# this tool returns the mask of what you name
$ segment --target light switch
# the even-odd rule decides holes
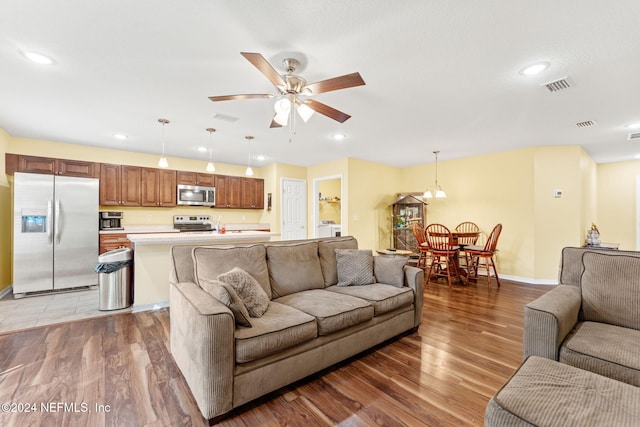
[[[561,189],[554,189],[553,192],[553,197],[558,198],[564,197],[563,196],[563,190]]]

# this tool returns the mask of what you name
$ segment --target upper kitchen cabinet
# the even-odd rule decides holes
[[[176,207],[176,184],[177,175],[175,170],[148,168],[141,168],[141,205],[149,207],[155,206],[158,207]]]
[[[132,166],[111,164],[101,164],[100,171],[100,205],[107,206],[111,205],[126,206],[141,206],[141,168]]]
[[[241,207],[251,209],[264,209],[264,179],[242,177],[242,192],[241,190],[242,198]]]
[[[16,172],[47,174],[78,177],[95,178],[99,178],[99,163],[83,161],[52,158],[33,156],[10,154],[6,154],[5,162],[7,175]]]
[[[216,201],[215,208],[241,208],[242,201],[241,197],[242,185],[242,178],[235,176],[215,175]]]
[[[209,187],[215,187],[215,175],[211,174],[207,174],[194,172],[181,171],[177,171],[177,184],[190,185]]]

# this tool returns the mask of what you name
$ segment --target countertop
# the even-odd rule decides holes
[[[228,231],[222,234],[215,231],[203,232],[173,232],[141,233],[127,234],[127,238],[135,245],[164,245],[168,244],[172,245],[179,244],[202,243],[226,243],[247,241],[267,241],[274,236],[279,236],[279,233],[275,233],[264,231],[241,230],[233,231]]]
[[[176,231],[173,227],[173,225],[126,225],[122,230],[100,230],[99,234],[125,234],[148,233],[176,233]],[[232,231],[254,231],[259,230],[261,231],[270,230],[270,223],[231,223],[225,225],[227,232]]]

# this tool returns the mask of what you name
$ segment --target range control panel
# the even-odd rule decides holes
[[[207,224],[211,223],[211,217],[208,215],[199,215],[195,216],[181,215],[177,215],[173,217],[173,224],[203,224],[207,223]]]

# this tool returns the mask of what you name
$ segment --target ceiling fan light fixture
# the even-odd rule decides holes
[[[305,123],[313,116],[314,112],[315,111],[303,102],[299,102],[297,106],[297,111],[298,113]]]

